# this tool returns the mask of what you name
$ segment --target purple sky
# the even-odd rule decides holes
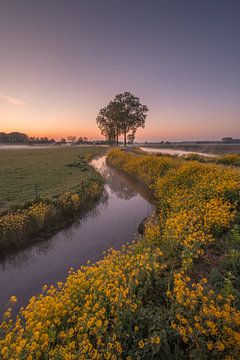
[[[95,121],[99,109],[107,104],[115,94],[124,91],[131,91],[141,99],[150,109],[146,122],[146,128],[137,132],[137,140],[217,139],[225,136],[240,137],[240,0],[160,0],[156,1],[124,0],[119,1],[111,0],[43,0],[39,1],[27,0],[2,0],[0,4],[0,131],[23,131],[31,135],[44,135],[58,137],[72,135],[96,138],[101,137]]]

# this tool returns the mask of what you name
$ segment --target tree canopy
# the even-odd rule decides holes
[[[128,139],[134,139],[135,134],[138,128],[145,126],[145,121],[148,109],[146,105],[141,105],[139,98],[135,96],[129,92],[125,92],[116,95],[113,100],[110,101],[108,105],[100,110],[96,120],[97,124],[100,129],[102,134],[106,137],[111,145],[118,144],[118,139],[120,135],[124,135],[124,146],[126,146],[127,138],[127,134],[129,134]]]

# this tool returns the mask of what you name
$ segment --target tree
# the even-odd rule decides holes
[[[24,134],[25,133],[16,132],[12,132],[8,134],[7,135],[6,139],[8,143],[19,144],[23,144],[28,142],[28,135]]]
[[[135,133],[139,127],[144,128],[145,124],[146,114],[148,110],[147,106],[140,103],[139,98],[135,96],[129,92],[124,92],[116,95],[113,101],[117,106],[118,113],[117,115],[119,120],[118,121],[120,128],[121,133],[124,135],[124,146],[126,146],[126,141],[128,132]]]
[[[110,121],[107,107],[103,107],[105,108],[100,109],[96,119],[97,124],[100,130],[102,135],[104,135],[109,142],[110,145],[112,145],[112,140],[113,136],[112,132],[111,125]]]
[[[118,145],[118,139],[119,135],[124,134],[124,146],[126,146],[127,138],[127,134],[131,131],[130,139],[134,138],[137,128],[142,127],[142,129],[145,125],[146,114],[148,110],[147,106],[140,103],[139,98],[128,92],[117,94],[114,98],[107,106],[101,109],[97,117],[97,123],[103,135],[105,135],[111,145],[115,144]]]
[[[106,138],[111,146],[115,144],[118,146],[118,142],[119,130],[117,115],[117,106],[112,100],[108,105],[100,110],[96,120],[99,128],[100,128],[101,132]]]
[[[0,132],[0,143],[6,143],[8,139],[8,134],[4,133],[5,132]]]
[[[73,145],[76,140],[76,136],[71,136],[71,135],[67,137],[68,141],[73,143],[71,144]]]
[[[225,143],[234,142],[234,139],[231,137],[225,137],[220,140]]]

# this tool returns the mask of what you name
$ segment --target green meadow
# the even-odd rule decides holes
[[[34,201],[38,197],[50,199],[56,198],[60,194],[69,189],[73,190],[97,176],[98,176],[93,168],[87,164],[89,159],[103,151],[101,147],[88,146],[84,147],[35,148],[23,149],[0,149],[0,214],[11,209],[23,207],[26,203]]]

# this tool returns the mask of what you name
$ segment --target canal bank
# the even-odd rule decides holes
[[[75,270],[81,266],[86,264],[89,259],[92,263],[98,260],[103,256],[103,252],[107,250],[111,247],[118,249],[125,243],[133,239],[142,220],[151,214],[153,208],[151,195],[142,184],[134,180],[128,175],[120,172],[112,168],[107,165],[105,155],[91,161],[91,164],[99,171],[106,180],[103,197],[96,207],[82,219],[77,221],[68,228],[59,232],[47,240],[32,244],[25,248],[9,254],[2,258],[0,264],[0,310],[2,314],[8,306],[8,299],[14,294],[18,300],[15,310],[21,306],[26,305],[31,297],[41,292],[42,287],[46,284],[50,285],[65,280],[71,267]]]

